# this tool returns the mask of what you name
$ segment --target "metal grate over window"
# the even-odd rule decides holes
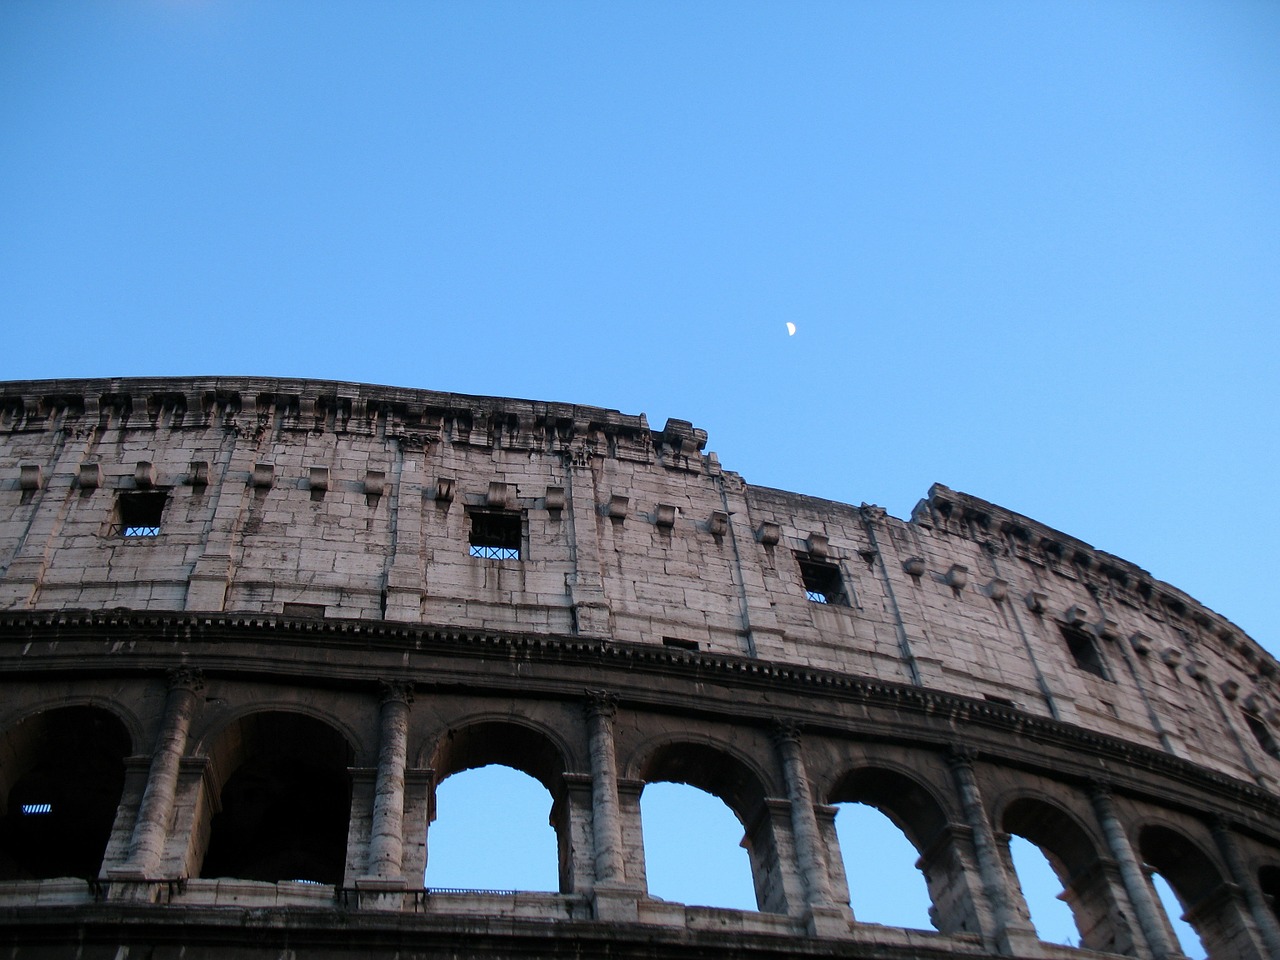
[[[489,560],[517,560],[521,558],[522,531],[522,515],[517,511],[485,511],[477,510],[470,513],[471,526],[469,552],[472,557]]]
[[[848,602],[839,568],[832,564],[801,557],[797,557],[807,600],[816,603],[847,606]]]
[[[161,520],[167,497],[165,492],[121,493],[117,501],[117,521],[112,526],[111,535],[129,538],[146,538],[159,536],[161,528]]]

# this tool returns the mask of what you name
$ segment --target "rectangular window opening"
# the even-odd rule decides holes
[[[809,601],[823,604],[847,606],[849,602],[845,592],[839,568],[832,564],[803,557],[798,557],[805,594]]]
[[[692,651],[696,651],[700,648],[698,641],[691,640],[680,638],[665,636],[662,639],[663,645],[669,647]]]
[[[1246,711],[1244,715],[1246,724],[1257,741],[1264,751],[1273,756],[1280,756],[1280,745],[1262,720],[1258,716]]]
[[[37,815],[48,815],[52,813],[52,807],[51,803],[23,803],[21,806],[21,811],[24,816]]]
[[[112,528],[112,534],[128,538],[148,538],[160,535],[162,514],[167,500],[167,495],[164,491],[120,493],[116,503],[117,519]]]
[[[469,547],[470,556],[488,560],[517,560],[521,558],[522,530],[522,513],[513,511],[474,510],[470,512],[471,525]]]
[[[1104,661],[1093,637],[1083,630],[1077,627],[1061,624],[1060,631],[1077,668],[1105,680],[1110,680]]]
[[[325,605],[308,603],[292,602],[284,602],[282,613],[284,617],[309,618],[323,618],[325,614]]]

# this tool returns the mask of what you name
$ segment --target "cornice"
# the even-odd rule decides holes
[[[209,651],[174,653],[211,677],[221,675],[303,679],[296,662],[267,662],[282,645],[403,652],[408,644],[419,653],[474,661],[532,663],[656,676],[698,684],[713,682],[728,688],[794,695],[805,706],[792,711],[810,732],[834,735],[847,733],[837,713],[822,705],[833,701],[886,709],[921,720],[921,728],[895,734],[916,739],[932,735],[935,748],[943,749],[961,738],[995,762],[1045,768],[1045,752],[1056,749],[1081,760],[1076,771],[1054,765],[1055,775],[1084,782],[1104,774],[1118,787],[1141,793],[1141,778],[1120,776],[1126,771],[1139,771],[1220,799],[1224,804],[1242,804],[1280,820],[1280,798],[1255,785],[1146,746],[1000,704],[935,689],[730,654],[692,651],[651,645],[365,620],[319,620],[230,614],[63,611],[53,612],[0,613],[0,662],[9,661],[7,672],[138,672],[141,661],[114,652],[93,665],[76,655],[74,664],[42,663],[29,651],[17,659],[4,655],[5,645],[46,641],[69,642],[94,638],[210,644]],[[658,705],[666,701],[650,693],[653,684],[608,683],[603,678],[597,683],[617,692],[620,705]],[[229,656],[229,663],[220,664],[219,645],[246,639],[256,644],[269,637],[260,659]],[[738,721],[767,725],[778,712],[773,705],[755,717],[745,702],[737,708]],[[688,700],[682,710],[723,714],[723,704]],[[385,665],[368,664],[370,690],[387,678]],[[423,687],[458,685],[457,676],[443,676]],[[1018,751],[1001,746],[1031,740],[1038,749]],[[537,696],[527,675],[522,674],[521,692]],[[174,658],[161,657],[152,668],[171,669]],[[571,696],[582,693],[571,679],[566,689]],[[476,685],[493,685],[492,677],[476,678]],[[926,722],[937,725],[931,735]]]
[[[252,377],[176,377],[164,378],[71,379],[0,382],[0,432],[28,433],[68,428],[101,429],[110,425],[132,430],[221,428],[233,433],[294,432],[384,436],[416,449],[442,442],[521,449],[569,450],[576,442],[578,456],[611,455],[643,460],[658,458],[684,466],[690,457],[699,459],[708,435],[684,420],[668,420],[662,431],[651,430],[644,414],[630,415],[611,409],[576,404],[460,394],[338,381]]]

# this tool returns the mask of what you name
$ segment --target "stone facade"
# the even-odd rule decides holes
[[[0,824],[0,939],[11,956],[115,956],[408,956],[1080,956],[1035,939],[1007,851],[1011,833],[1040,845],[1060,872],[1087,951],[1145,958],[1176,957],[1174,938],[1149,882],[1152,869],[1168,879],[1214,958],[1280,957],[1280,759],[1276,662],[1229,621],[1126,561],[982,500],[935,485],[906,522],[883,512],[749,485],[704,451],[706,433],[681,420],[652,431],[644,417],[595,408],[306,380],[188,379],[0,383]],[[559,893],[442,892],[423,887],[435,785],[455,771],[496,761],[528,772],[550,791],[561,856]],[[685,781],[722,797],[743,823],[760,912],[691,908],[647,896],[638,797],[648,781]],[[860,924],[842,872],[832,803],[864,801],[889,814],[918,849],[933,902],[934,932]]]

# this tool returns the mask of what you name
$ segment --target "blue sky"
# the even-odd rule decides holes
[[[341,379],[586,403],[696,422],[726,465],[753,483],[882,506],[903,517],[934,480],[1007,506],[1135,562],[1228,616],[1275,653],[1280,647],[1271,547],[1280,537],[1273,495],[1277,471],[1277,327],[1280,285],[1280,7],[1268,2],[463,3],[8,0],[0,10],[0,378],[244,373]]]

